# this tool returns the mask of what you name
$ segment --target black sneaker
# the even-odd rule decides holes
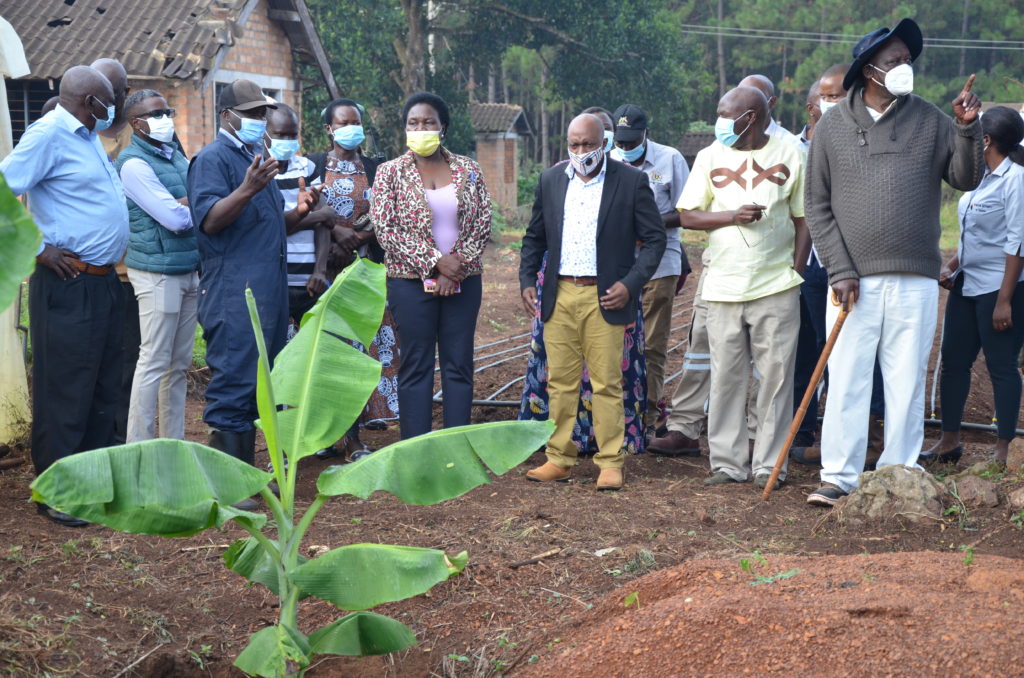
[[[340,452],[332,445],[318,451],[313,454],[317,459],[324,460],[340,456]]]
[[[823,483],[819,488],[808,495],[807,504],[830,507],[834,506],[844,497],[849,494],[837,486],[829,483]]]

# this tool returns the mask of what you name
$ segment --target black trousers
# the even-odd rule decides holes
[[[132,387],[141,345],[141,337],[138,302],[132,284],[126,281],[120,281],[121,286],[124,293],[125,306],[123,340],[124,359],[122,365],[122,374],[120,396],[115,421],[116,441],[123,444],[126,439],[127,425]]]
[[[402,356],[398,377],[398,390],[401,436],[403,440],[431,431],[435,356],[435,347],[440,361],[443,396],[443,420],[445,428],[470,424],[473,395],[473,340],[482,297],[481,275],[467,277],[461,284],[461,293],[442,298],[425,292],[420,279],[389,278],[387,282],[389,303],[396,325]]]
[[[123,371],[124,292],[115,272],[100,276],[82,273],[76,277],[62,281],[50,269],[40,265],[31,276],[29,293],[30,331],[33,355],[32,368],[32,457],[36,472],[41,473],[57,460],[76,453],[115,444],[115,418],[120,400]]]
[[[296,324],[300,324],[303,316],[316,304],[318,297],[314,297],[310,296],[305,287],[288,286],[289,319],[294,321]]]
[[[1021,399],[1022,382],[1017,360],[1024,341],[1024,281],[1017,284],[1011,302],[1013,327],[1008,330],[996,332],[992,325],[992,316],[998,295],[998,291],[976,296],[963,296],[963,278],[962,274],[947,298],[942,348],[941,391],[942,431],[960,431],[965,404],[970,388],[972,367],[980,350],[983,350],[994,393],[998,439],[1009,440],[1014,439]]]

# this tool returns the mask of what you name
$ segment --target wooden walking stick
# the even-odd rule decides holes
[[[767,501],[777,482],[783,466],[788,458],[790,449],[793,443],[806,414],[811,398],[823,375],[829,357],[834,347],[844,323],[853,305],[855,298],[851,298],[848,305],[842,307],[812,374],[808,386],[788,432],[787,437],[764,490],[762,494],[762,500]],[[840,305],[833,291],[832,298],[833,305]]]

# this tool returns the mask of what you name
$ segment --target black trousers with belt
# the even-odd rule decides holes
[[[115,444],[115,420],[121,395],[125,301],[122,286],[114,271],[102,276],[83,273],[63,281],[49,268],[38,265],[30,279],[29,304],[32,353],[32,457],[36,472],[41,473],[57,460],[76,453]]]
[[[401,437],[405,439],[430,432],[432,422],[432,398],[434,382],[435,348],[440,362],[443,397],[443,422],[445,428],[470,424],[473,395],[473,340],[482,297],[482,283],[480,274],[462,280],[460,293],[443,298],[424,292],[422,280],[416,279],[389,278],[387,282],[388,300],[397,328],[402,361],[399,368],[398,385]]]
[[[1008,440],[1014,439],[1021,399],[1022,382],[1017,360],[1024,342],[1024,282],[1017,282],[1011,301],[1012,328],[997,332],[992,325],[992,317],[999,291],[973,296],[964,296],[962,292],[964,276],[960,275],[947,298],[942,348],[941,389],[942,431],[959,431],[971,381],[971,370],[980,350],[984,351],[985,360],[993,388],[998,438]]]

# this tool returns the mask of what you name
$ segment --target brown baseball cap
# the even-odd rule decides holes
[[[218,103],[218,110],[231,109],[245,111],[260,107],[277,108],[276,104],[270,103],[260,87],[255,82],[244,79],[239,79],[226,86],[221,92]]]

